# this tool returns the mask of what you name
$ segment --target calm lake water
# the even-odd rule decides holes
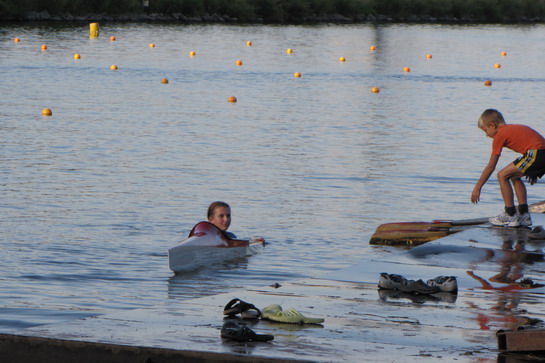
[[[370,255],[378,258],[389,249],[368,246],[369,237],[379,224],[391,221],[474,218],[497,214],[503,205],[495,180],[485,186],[479,206],[468,202],[473,187],[489,157],[491,143],[475,125],[480,113],[487,108],[499,108],[510,123],[524,123],[545,132],[543,115],[545,26],[341,25],[303,26],[236,26],[103,23],[98,39],[89,39],[89,24],[0,25],[0,332],[121,310],[182,301],[196,297],[325,274],[355,263]],[[195,223],[204,219],[209,202],[221,199],[231,204],[233,215],[231,230],[240,237],[263,235],[270,243],[261,254],[191,273],[175,275],[168,268],[167,249],[185,237]],[[529,203],[545,200],[543,185],[529,187]],[[509,163],[516,155],[505,151],[500,164]],[[51,118],[40,115],[44,106],[53,109]],[[238,103],[227,103],[228,96],[237,96]],[[380,93],[371,93],[371,87],[380,87]],[[485,88],[487,78],[494,84]]]

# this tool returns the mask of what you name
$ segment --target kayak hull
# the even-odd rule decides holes
[[[251,242],[244,240],[235,240],[230,238],[211,223],[207,222],[199,222],[190,233],[188,238],[182,241],[168,250],[170,269],[175,272],[183,272],[192,271],[202,267],[217,265],[227,261],[246,256],[259,252],[264,246],[263,242]]]
[[[207,266],[213,267],[215,265],[219,265],[227,261],[251,255],[260,252],[264,247],[262,242],[251,243],[247,246],[239,247],[226,247],[193,245],[187,246],[180,244],[169,249],[169,267],[174,272],[186,272],[195,270]]]

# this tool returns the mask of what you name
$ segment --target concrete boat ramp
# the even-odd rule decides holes
[[[545,284],[542,274],[544,240],[528,239],[528,229],[504,229],[477,226],[411,249],[376,246],[380,261],[371,259],[323,277],[240,291],[185,301],[170,301],[163,305],[82,319],[60,324],[44,325],[0,335],[0,351],[4,362],[247,362],[291,361],[332,362],[407,362],[411,361],[474,362],[520,362],[530,358],[528,354],[499,352],[496,334],[499,329],[508,330],[523,326],[543,327],[544,317],[545,287],[531,288],[517,283],[523,278],[530,278],[536,283]],[[241,343],[222,339],[220,335],[225,304],[236,297],[262,308],[270,304],[279,304],[285,309],[292,307],[306,316],[325,318],[322,325],[298,325],[278,323],[266,320],[234,320],[246,324],[255,332],[274,335],[274,341]],[[457,276],[459,289],[457,294],[443,292],[432,295],[417,295],[388,290],[377,290],[377,284],[380,272],[400,274],[409,279],[427,279],[442,275]],[[545,214],[533,214],[534,225],[545,225]]]

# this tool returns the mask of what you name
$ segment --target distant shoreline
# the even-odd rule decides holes
[[[75,0],[39,1],[1,0],[0,5],[0,22],[94,22],[98,21],[117,22],[166,22],[189,23],[278,24],[373,23],[435,23],[458,24],[530,24],[545,23],[545,0],[374,0],[185,0]]]
[[[496,20],[489,20],[478,17],[466,16],[462,18],[451,16],[436,17],[427,15],[412,15],[405,17],[394,17],[378,14],[348,16],[337,14],[306,16],[300,19],[293,19],[281,21],[272,21],[258,17],[242,20],[238,18],[220,14],[188,16],[178,13],[169,14],[159,13],[137,13],[110,15],[104,14],[73,15],[68,13],[60,15],[50,15],[48,11],[33,11],[17,16],[7,16],[0,13],[0,23],[25,23],[48,22],[163,22],[186,24],[230,24],[249,25],[253,24],[302,25],[335,24],[387,23],[446,24],[500,24],[505,25],[528,24],[540,24],[545,23],[545,17],[522,17],[500,21]]]

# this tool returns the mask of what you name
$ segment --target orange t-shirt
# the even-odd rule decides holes
[[[493,139],[492,150],[493,155],[501,155],[502,148],[506,147],[518,153],[524,154],[531,149],[545,149],[545,138],[539,133],[528,126],[516,124],[510,124],[500,127]]]

